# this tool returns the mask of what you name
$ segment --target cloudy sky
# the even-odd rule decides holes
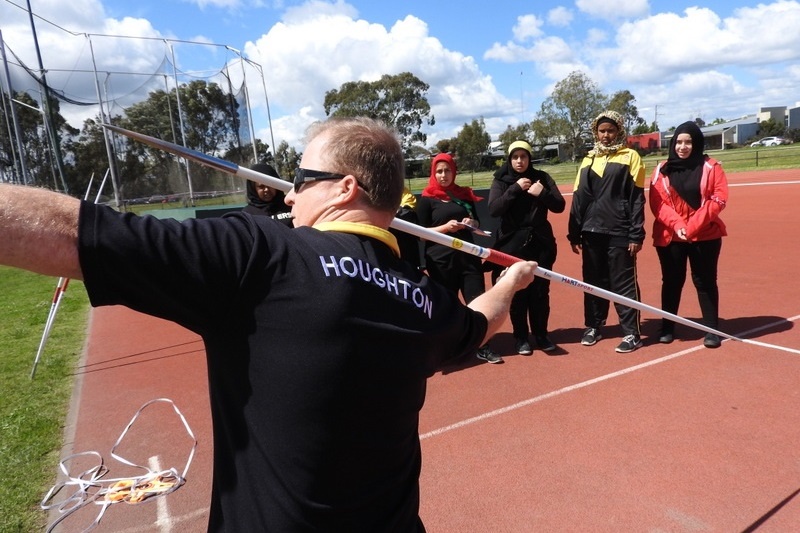
[[[30,0],[44,67],[50,84],[76,100],[96,100],[93,56],[103,92],[120,106],[157,71],[162,89],[172,71],[163,61],[175,57],[181,82],[196,78],[220,81],[221,70],[237,83],[246,78],[257,135],[270,145],[270,117],[275,144],[283,140],[299,149],[306,125],[325,116],[322,104],[325,92],[353,80],[374,80],[383,75],[409,71],[430,85],[428,96],[437,124],[426,129],[429,145],[455,135],[465,123],[482,116],[493,139],[509,125],[532,120],[554,85],[573,71],[582,70],[607,94],[627,89],[635,96],[640,115],[649,123],[656,119],[663,129],[699,117],[709,122],[717,118],[732,119],[757,112],[760,106],[800,106],[800,0],[701,0],[697,2],[650,0],[507,1],[447,0],[418,1],[342,0]],[[15,91],[30,86],[30,80],[17,65],[19,61],[38,71],[38,61],[25,0],[0,0],[0,25]],[[99,111],[96,107],[66,108],[64,113],[75,126]]]

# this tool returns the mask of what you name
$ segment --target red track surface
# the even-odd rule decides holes
[[[656,344],[659,317],[643,315],[644,346],[630,355],[613,352],[620,335],[613,307],[604,340],[592,347],[581,346],[582,293],[574,288],[552,284],[552,339],[562,347],[561,356],[547,356],[536,350],[531,358],[515,355],[509,326],[492,343],[506,357],[503,365],[479,364],[478,359],[432,377],[421,419],[423,457],[421,515],[430,532],[627,531],[690,532],[697,531],[797,531],[800,524],[800,355],[728,339],[717,351],[701,347],[703,333],[678,325],[676,343]],[[107,453],[137,409],[151,398],[170,397],[185,414],[200,443],[185,486],[171,495],[139,505],[116,504],[108,510],[98,531],[204,531],[209,497],[211,443],[204,357],[198,337],[172,324],[117,307],[93,309],[86,354],[75,395],[65,453],[95,450],[104,455],[114,477],[126,472]],[[721,331],[740,337],[800,350],[800,283],[796,282],[800,237],[796,222],[800,185],[800,170],[730,174],[730,202],[723,214],[730,235],[724,239],[720,267]],[[157,404],[147,409],[128,435],[119,454],[144,463],[157,454],[160,466],[182,469],[190,447],[182,425],[167,405]],[[643,302],[660,308],[660,269],[649,239],[638,261]],[[566,214],[552,216],[561,252],[553,270],[580,279],[580,259],[566,245]],[[691,281],[687,280],[679,315],[697,321],[700,311]]]

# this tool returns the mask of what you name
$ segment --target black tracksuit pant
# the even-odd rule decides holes
[[[527,340],[529,330],[536,338],[547,337],[550,312],[550,283],[548,279],[536,276],[533,282],[523,289],[515,293],[511,301],[509,313],[512,325],[513,336],[519,340]],[[546,249],[539,252],[535,258],[530,259],[537,261],[542,268],[551,269],[555,261],[556,249]]]
[[[719,302],[719,294],[717,282],[718,261],[721,250],[722,238],[712,240],[687,243],[674,241],[665,247],[656,247],[662,271],[662,289],[661,293],[662,309],[673,314],[677,314],[687,273],[687,259],[690,266],[693,283],[696,289],[704,325],[714,329],[718,328]],[[673,333],[675,323],[665,318],[662,322],[662,334]]]
[[[512,333],[515,339],[527,341],[530,333],[536,338],[547,337],[550,312],[550,280],[536,275],[533,282],[523,289],[516,292],[512,298],[509,311],[510,320],[512,325]],[[519,250],[507,252],[522,259],[536,261],[540,267],[550,270],[554,265],[557,254],[557,247],[555,239],[551,236],[537,240]],[[502,268],[494,267],[492,271],[492,285],[496,283]]]
[[[590,284],[636,301],[640,300],[636,266],[636,256],[629,253],[626,245],[612,245],[613,236],[591,233],[583,233],[582,238],[582,268],[584,281]],[[609,300],[584,292],[584,304],[585,326],[591,328],[599,328],[605,324],[608,317],[610,304]],[[640,335],[640,310],[616,303],[615,307],[624,336],[629,335]]]

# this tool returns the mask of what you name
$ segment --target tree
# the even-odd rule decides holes
[[[486,132],[485,125],[483,118],[478,119],[474,119],[471,124],[465,124],[457,136],[455,141],[456,147],[456,155],[459,166],[465,169],[474,170],[479,169],[484,156],[486,155],[491,139],[490,135]]]
[[[646,125],[646,121],[639,115],[638,108],[634,105],[635,101],[635,97],[627,90],[618,91],[612,95],[607,105],[608,109],[618,112],[623,116],[625,129],[628,134],[632,134],[634,130],[641,126]]]
[[[443,139],[439,140],[436,144],[436,149],[437,153],[451,153],[455,151],[455,139],[451,139]]]
[[[435,119],[430,113],[430,106],[425,95],[430,86],[408,72],[404,72],[397,75],[383,75],[379,80],[371,82],[362,81],[348,82],[336,89],[326,92],[323,106],[327,116],[365,116],[380,120],[396,128],[401,136],[404,150],[408,153],[412,144],[417,143],[425,144],[427,137],[421,130],[422,124],[435,125]]]
[[[239,165],[249,166],[255,163],[267,163],[272,165],[274,162],[274,155],[271,153],[269,145],[256,137],[255,142],[255,151],[258,155],[257,158],[254,157],[253,144],[249,143],[238,146],[234,146],[223,154],[223,159],[230,161],[236,161]]]
[[[697,126],[701,128],[705,126],[706,124],[704,120],[701,118],[699,117],[694,119],[694,121]]]
[[[65,171],[63,184],[56,161],[62,160],[62,153],[54,154],[51,140],[45,128],[44,112],[37,101],[26,92],[16,92],[13,99],[4,99],[7,108],[2,109],[3,124],[11,124],[9,105],[14,105],[20,133],[21,155],[17,149],[16,136],[12,137],[6,134],[0,136],[0,153],[7,154],[10,163],[10,155],[14,154],[18,160],[22,159],[28,175],[21,181],[42,187],[48,187],[61,191],[65,183],[68,190],[72,190]],[[50,98],[49,104],[52,116],[50,124],[54,129],[59,150],[62,140],[68,140],[79,131],[70,126],[61,114],[58,100]]]
[[[179,86],[180,105],[183,116],[183,136],[178,115],[178,102],[175,89],[167,93],[161,89],[150,93],[147,100],[132,105],[126,111],[126,117],[120,121],[122,127],[182,145],[207,154],[230,154],[236,156],[236,164],[245,164],[252,159],[252,153],[241,149],[238,134],[239,130],[238,103],[223,92],[219,85],[198,80]],[[134,156],[144,162],[148,174],[147,178],[156,193],[165,194],[186,190],[186,170],[172,156],[139,143],[128,142],[123,157]],[[194,190],[211,190],[228,187],[229,180],[219,172],[191,162],[190,169]]]
[[[97,117],[93,119],[86,119],[78,135],[71,142],[64,144],[74,155],[74,163],[68,171],[72,181],[78,185],[73,188],[74,192],[85,192],[93,175],[95,180],[93,187],[99,187],[108,170],[109,175],[102,192],[104,196],[113,197],[114,193],[111,179],[109,158],[105,142],[105,134],[101,124],[101,119]],[[118,162],[115,157],[111,159],[115,166],[115,174],[119,177],[121,171],[127,176],[135,177],[145,175],[143,165],[138,160],[132,159],[125,162]],[[119,123],[119,116],[112,118],[111,123]]]
[[[43,186],[47,184],[48,168],[49,162],[46,146],[46,139],[43,135],[43,124],[41,111],[37,102],[29,94],[22,92],[18,92],[13,95],[13,99],[22,104],[15,103],[10,99],[4,99],[3,120],[4,127],[0,137],[0,150],[9,156],[14,154],[18,162],[23,162],[28,175],[20,178],[22,182]],[[15,131],[12,136],[7,135],[5,125],[11,123],[11,105],[15,105],[15,109],[20,135],[19,141],[22,146],[22,153],[19,153]],[[19,172],[23,170],[18,167]]]
[[[606,103],[606,98],[595,83],[583,73],[575,71],[556,84],[552,95],[544,101],[532,124],[532,129],[537,139],[544,143],[550,140],[568,143],[573,161],[584,153],[584,146],[591,134],[591,122],[603,109]]]
[[[275,168],[279,175],[285,179],[291,180],[294,174],[295,170],[299,167],[299,163],[302,155],[297,152],[294,147],[290,147],[288,143],[284,140],[279,143],[274,157]]]
[[[431,150],[422,146],[415,145],[410,148],[410,157],[416,159],[423,159],[431,157]]]
[[[501,143],[504,149],[517,140],[524,140],[529,142],[531,141],[532,129],[530,123],[525,123],[514,127],[508,125],[505,131],[499,135],[498,139]]]
[[[763,121],[759,123],[757,137],[776,136],[783,136],[786,130],[785,124],[776,122],[774,119],[770,118],[769,120]]]

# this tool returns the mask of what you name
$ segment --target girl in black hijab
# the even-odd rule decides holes
[[[719,294],[717,282],[718,263],[723,236],[727,235],[725,226],[718,216],[726,206],[728,195],[727,179],[720,163],[704,154],[704,137],[699,127],[693,122],[686,122],[676,128],[671,141],[667,162],[655,169],[649,191],[649,203],[654,216],[653,237],[662,270],[662,310],[677,314],[689,262],[693,284],[697,292],[704,325],[717,330],[719,317]],[[669,343],[674,340],[674,322],[663,319],[658,342]],[[721,343],[719,336],[709,333],[704,337],[704,346],[711,348],[719,347]]]
[[[542,268],[551,269],[556,259],[557,247],[551,224],[548,220],[548,212],[559,213],[564,212],[566,203],[555,182],[548,173],[533,168],[531,161],[532,149],[528,142],[520,140],[509,145],[507,162],[495,173],[489,194],[488,209],[491,216],[500,218],[500,227],[494,248],[522,259],[537,261]],[[510,307],[510,315],[517,354],[530,355],[533,350],[529,340],[529,333],[533,334],[536,347],[551,354],[558,348],[548,337],[548,323],[550,311],[549,280],[537,276],[529,286],[515,294]],[[500,275],[500,269],[492,269],[493,282]]]
[[[246,186],[246,192],[247,204],[242,211],[253,215],[259,215],[268,216],[290,227],[293,227],[291,213],[291,207],[285,204],[284,200],[285,196],[283,192],[269,186],[248,180]],[[258,163],[251,166],[250,169],[273,177],[280,178],[277,172],[271,165],[264,163]]]

